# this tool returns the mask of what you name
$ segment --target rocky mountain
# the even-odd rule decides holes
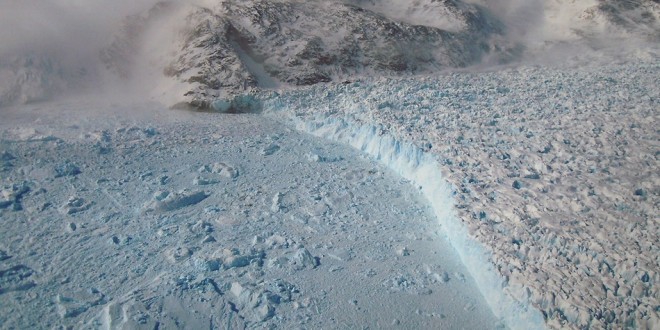
[[[606,26],[609,23],[614,26],[623,28],[626,32],[633,34],[638,32],[644,37],[654,42],[660,42],[660,1],[656,0],[638,1],[617,1],[599,0],[597,6],[591,8],[585,12],[586,17]]]
[[[18,103],[22,104],[44,100],[66,89],[71,85],[70,81],[74,81],[84,72],[78,72],[79,76],[74,76],[62,68],[59,62],[51,57],[34,54],[29,54],[25,56],[15,57],[0,58],[0,107]]]
[[[140,53],[136,46],[144,44],[134,41],[142,35],[133,33],[135,27],[141,28],[146,35],[152,23],[165,16],[183,17],[173,49],[160,52],[173,54],[164,62],[158,62],[164,75],[180,83],[176,88],[185,88],[174,92],[184,97],[184,102],[200,107],[207,107],[210,99],[258,88],[270,88],[285,85],[296,86],[353,79],[362,75],[394,75],[428,73],[448,68],[464,67],[479,62],[485,54],[495,53],[503,59],[510,57],[515,49],[495,40],[504,33],[503,26],[480,7],[452,0],[412,2],[408,9],[413,15],[421,15],[422,9],[438,18],[428,24],[414,24],[412,20],[389,14],[390,7],[367,1],[219,1],[211,6],[187,5],[161,3],[146,15],[132,18],[128,21],[128,27],[103,54],[107,66],[123,74],[137,62],[124,54]],[[160,94],[173,92],[163,89]]]
[[[419,0],[415,1],[365,0],[268,1],[264,0],[236,1],[207,1],[202,4],[180,4],[161,2],[145,15],[132,17],[111,47],[104,52],[106,65],[124,75],[128,72],[140,72],[134,67],[157,64],[158,70],[172,82],[155,87],[155,97],[172,104],[179,103],[205,108],[215,99],[260,88],[308,85],[325,82],[350,80],[362,76],[387,76],[431,73],[450,68],[460,68],[484,62],[499,63],[515,60],[526,51],[542,52],[549,44],[571,41],[636,36],[656,42],[658,37],[658,20],[659,6],[656,1],[588,1],[562,0],[521,2],[501,1]],[[165,43],[168,49],[152,50],[160,59],[140,63],[126,54],[137,54],[146,42],[135,42],[164,19],[172,27],[172,17],[176,17],[178,27],[172,42]]]
[[[423,0],[407,1],[385,0],[244,0],[159,1],[150,10],[128,17],[103,50],[91,52],[98,55],[103,68],[123,80],[122,84],[142,95],[147,95],[166,104],[208,108],[213,100],[255,90],[353,80],[363,76],[396,76],[434,73],[443,70],[511,62],[523,58],[547,57],[547,50],[555,45],[579,43],[600,51],[606,43],[615,48],[631,48],[630,39],[657,46],[660,39],[660,3],[656,0],[623,1],[613,0],[547,0],[529,1],[507,0]],[[78,72],[56,72],[48,68],[58,66],[58,59],[37,53],[26,57],[3,58],[0,51],[0,74],[4,81],[0,86],[1,104],[23,103],[46,97],[65,84],[58,80],[79,76]],[[27,58],[41,58],[46,65],[34,65]]]

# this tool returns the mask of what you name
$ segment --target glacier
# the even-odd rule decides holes
[[[304,131],[322,137],[348,144],[372,156],[408,180],[422,191],[435,211],[435,215],[450,241],[473,276],[496,316],[502,318],[511,329],[544,329],[544,322],[542,314],[530,306],[528,301],[516,302],[501,289],[507,286],[505,280],[495,272],[488,253],[479,242],[470,239],[467,229],[453,212],[453,190],[442,175],[440,162],[434,157],[411,144],[400,141],[388,135],[377,135],[378,129],[372,126],[356,126],[341,120],[328,120],[319,125],[312,123],[298,126]],[[507,290],[522,290],[514,287]]]
[[[24,194],[28,212],[51,212],[47,203],[30,210],[31,195],[18,180],[23,145],[14,150],[14,142],[61,143],[59,135],[76,132],[78,124],[62,123],[72,118],[95,121],[99,112],[114,112],[125,107],[130,116],[167,107],[208,113],[192,115],[213,119],[210,126],[194,126],[188,117],[180,126],[166,126],[183,150],[189,147],[180,129],[193,136],[208,135],[202,142],[219,141],[213,123],[261,114],[274,123],[283,118],[298,130],[354,147],[408,180],[429,202],[441,228],[473,276],[464,285],[476,291],[473,278],[495,314],[511,327],[655,329],[660,323],[659,296],[659,199],[658,142],[660,4],[655,0],[624,1],[608,0],[497,1],[469,0],[399,2],[390,0],[244,0],[204,0],[121,2],[56,0],[43,9],[20,0],[0,3],[0,80],[0,123],[5,126],[0,171],[11,174],[1,193],[0,213],[19,219],[10,209],[21,209]],[[142,129],[110,127],[108,132],[81,132],[103,156],[112,153],[112,137],[134,134]],[[53,134],[35,131],[48,123],[44,111],[65,111],[59,107],[78,97],[88,101],[71,107],[89,111],[56,120],[60,125]],[[286,152],[278,146],[278,134],[260,140],[246,139],[240,143],[260,157]],[[80,218],[99,207],[81,196],[72,196],[57,212]],[[30,267],[3,268],[1,275],[13,280],[36,275]],[[220,182],[205,170],[205,165],[185,184],[212,185]],[[287,210],[280,192],[266,198],[269,212]],[[315,151],[298,157],[335,167],[334,159]],[[426,282],[435,273],[440,285],[448,273],[436,269],[410,281]],[[179,261],[195,249],[172,250],[166,259]],[[66,163],[54,165],[65,169],[57,179],[77,177]],[[65,231],[79,234],[85,225],[71,221]],[[77,309],[66,296],[55,299],[61,307]],[[160,105],[122,105],[145,98]],[[395,258],[409,254],[409,247],[396,246]],[[12,252],[0,243],[0,263]],[[111,244],[128,244],[128,239],[115,234]],[[346,251],[331,251],[339,261],[348,257]],[[183,190],[170,196],[203,196]],[[414,303],[439,301],[416,295]],[[138,142],[153,139],[151,133],[135,137]],[[163,174],[157,183],[166,186],[171,178]],[[150,178],[153,174],[143,173],[136,180]],[[271,317],[269,308],[256,312]],[[14,124],[21,117],[25,128]],[[28,120],[33,114],[41,124]]]
[[[652,329],[659,319],[654,309],[657,290],[652,283],[657,276],[657,261],[653,258],[657,233],[657,169],[654,165],[658,94],[653,82],[659,71],[655,52],[640,52],[633,62],[622,60],[606,65],[577,63],[560,67],[523,66],[478,73],[456,73],[405,79],[363,79],[351,82],[260,94],[261,110],[268,116],[289,118],[300,130],[346,143],[372,156],[412,182],[433,206],[441,224],[498,316],[511,317],[513,311],[528,310],[532,316],[523,318],[535,322],[543,319],[550,328],[626,325]],[[531,324],[526,321],[509,319],[506,324]],[[624,228],[622,232],[602,228]]]
[[[474,279],[496,317],[500,318],[509,329],[545,329],[543,314],[530,305],[530,301],[518,301],[505,292],[513,290],[524,290],[520,286],[508,284],[494,269],[489,253],[481,243],[471,238],[466,227],[456,215],[454,211],[454,190],[442,174],[442,167],[439,161],[431,154],[425,152],[413,144],[398,140],[390,135],[382,133],[383,129],[375,126],[357,124],[349,120],[327,116],[320,116],[308,121],[292,117],[292,125],[301,131],[330,140],[346,144],[363,152],[394,171],[421,191],[434,210],[438,223]],[[264,103],[264,107],[267,115],[276,116],[282,105],[282,99]]]

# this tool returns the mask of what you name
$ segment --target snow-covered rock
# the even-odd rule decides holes
[[[160,3],[145,15],[132,17],[114,43],[104,54],[107,65],[121,73],[139,71],[125,68],[153,66],[156,74],[147,80],[153,96],[166,103],[224,110],[230,105],[218,102],[252,90],[354,80],[363,76],[392,76],[422,74],[486,63],[492,65],[520,59],[558,61],[553,57],[601,49],[619,48],[621,42],[625,41],[630,53],[642,43],[658,42],[660,5],[651,1],[624,3],[613,1],[538,1],[526,2],[502,0],[493,2],[471,1],[427,1],[400,2],[387,0],[355,1],[322,0],[316,1],[251,1],[207,1],[202,4],[183,5],[166,2]],[[167,39],[152,38],[162,22],[176,27]],[[158,40],[150,51],[144,51],[144,44],[150,44],[149,38]]]
[[[167,53],[169,57],[162,62],[154,61],[160,65],[158,71],[177,83],[177,90],[155,88],[155,95],[162,95],[164,91],[177,93],[178,101],[207,109],[212,101],[239,92],[260,88],[272,88],[284,85],[296,86],[351,79],[360,75],[394,75],[432,72],[447,68],[463,67],[479,62],[483,55],[494,51],[503,54],[508,51],[491,44],[490,36],[502,32],[501,27],[478,7],[453,1],[433,3],[427,7],[411,6],[409,19],[380,13],[388,6],[378,6],[378,10],[364,2],[324,1],[219,1],[207,6],[161,3],[147,14],[130,18],[112,46],[104,52],[104,60],[109,67],[126,76],[139,61],[141,47],[150,41],[141,41],[163,16],[178,29],[159,56]],[[421,9],[428,18],[435,16],[446,24],[422,24],[413,22]]]
[[[101,67],[123,79],[121,88],[152,97],[170,106],[227,109],[217,99],[229,100],[235,95],[253,90],[355,80],[362,76],[393,76],[423,74],[478,65],[494,65],[525,59],[532,62],[553,61],[570,54],[626,48],[626,52],[633,52],[646,43],[658,44],[660,5],[654,0],[631,1],[595,0],[581,1],[567,0],[525,1],[509,0],[487,1],[482,0],[410,1],[376,0],[280,0],[274,1],[198,0],[194,1],[160,1],[148,10],[127,17],[102,49],[88,49],[84,47],[98,47],[99,42],[68,40],[69,31],[54,35],[49,42],[57,45],[55,53],[38,45],[28,45],[17,50],[11,48],[0,51],[0,106],[42,100],[68,89],[89,86],[93,80],[112,81]]]

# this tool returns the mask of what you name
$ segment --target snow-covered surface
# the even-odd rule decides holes
[[[634,62],[566,68],[521,67],[492,72],[449,74],[423,79],[363,81],[274,94],[265,98],[263,109],[275,116],[287,115],[303,130],[352,145],[374,156],[419,187],[434,207],[438,219],[498,317],[517,318],[507,311],[528,304],[540,310],[550,327],[629,327],[654,329],[658,326],[659,236],[658,226],[660,183],[658,160],[658,113],[660,96],[656,85],[660,69],[656,56],[645,59],[638,58]],[[459,221],[444,207],[452,193]],[[444,178],[451,183],[452,190],[445,187]],[[503,291],[494,290],[501,282]]]
[[[540,329],[545,326],[542,314],[528,305],[527,301],[515,301],[502,290],[505,285],[487,258],[488,254],[478,242],[470,239],[467,229],[453,214],[453,203],[451,187],[445,182],[438,162],[429,154],[424,154],[423,150],[385,134],[374,126],[360,126],[343,120],[329,119],[325,121],[298,122],[297,126],[303,131],[332,140],[345,143],[370,155],[408,180],[424,194],[433,208],[440,225],[461,257],[462,261],[471,272],[479,288],[497,317],[511,329]]]
[[[4,324],[23,328],[39,325],[109,326],[200,325],[337,327],[356,326],[398,327],[541,328],[576,328],[585,327],[653,329],[658,326],[658,189],[658,59],[652,51],[631,61],[567,68],[530,67],[504,68],[496,72],[452,73],[417,79],[376,79],[247,96],[215,102],[233,109],[262,111],[264,116],[176,112],[152,105],[125,105],[104,101],[67,101],[3,108],[0,132],[1,179],[0,314]],[[394,174],[362,159],[358,152],[290,131],[292,127],[356,147],[393,170]],[[276,123],[286,117],[291,126]]]
[[[15,0],[0,2],[0,239],[0,324],[25,328],[39,324],[84,326],[215,326],[308,325],[312,327],[485,327],[540,328],[542,319],[552,328],[658,328],[659,269],[658,60],[660,5],[656,0],[508,0],[392,1],[388,0],[166,1],[152,7],[152,1],[52,0],[49,5]],[[222,112],[259,112],[313,134],[358,148],[409,181],[402,182],[353,151],[292,131],[268,118],[251,115],[174,113],[151,104],[131,103],[131,98]],[[118,102],[103,99],[37,103],[66,94],[86,94],[103,86]],[[267,90],[329,81],[345,83],[272,93]],[[125,19],[121,28],[115,18],[152,8]],[[385,79],[422,73],[435,77]],[[434,233],[449,236],[451,246]]]
[[[493,314],[467,269],[438,226],[431,210],[420,193],[407,181],[353,149],[297,132],[273,119],[253,114],[238,115],[180,112],[149,104],[118,104],[76,100],[2,109],[0,125],[0,321],[2,328],[89,328],[122,329],[187,328],[233,329],[262,327],[295,328],[359,328],[363,327],[417,329],[444,328],[494,329],[505,326]],[[445,212],[451,210],[451,201],[445,200]]]

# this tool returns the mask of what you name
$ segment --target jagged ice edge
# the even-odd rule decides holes
[[[528,299],[521,301],[513,297],[524,297],[524,288],[518,285],[508,283],[494,268],[489,253],[480,242],[470,237],[468,229],[455,214],[454,208],[453,189],[442,175],[440,162],[431,154],[426,152],[410,143],[400,141],[388,134],[379,134],[382,130],[372,125],[355,124],[348,119],[337,118],[330,115],[318,115],[314,118],[306,121],[294,115],[281,99],[268,99],[264,104],[264,114],[286,113],[295,128],[309,134],[348,145],[369,155],[418,187],[430,204],[441,227],[464,264],[476,282],[478,287],[495,316],[503,321],[508,329],[546,329],[544,318],[541,312],[533,307]]]

